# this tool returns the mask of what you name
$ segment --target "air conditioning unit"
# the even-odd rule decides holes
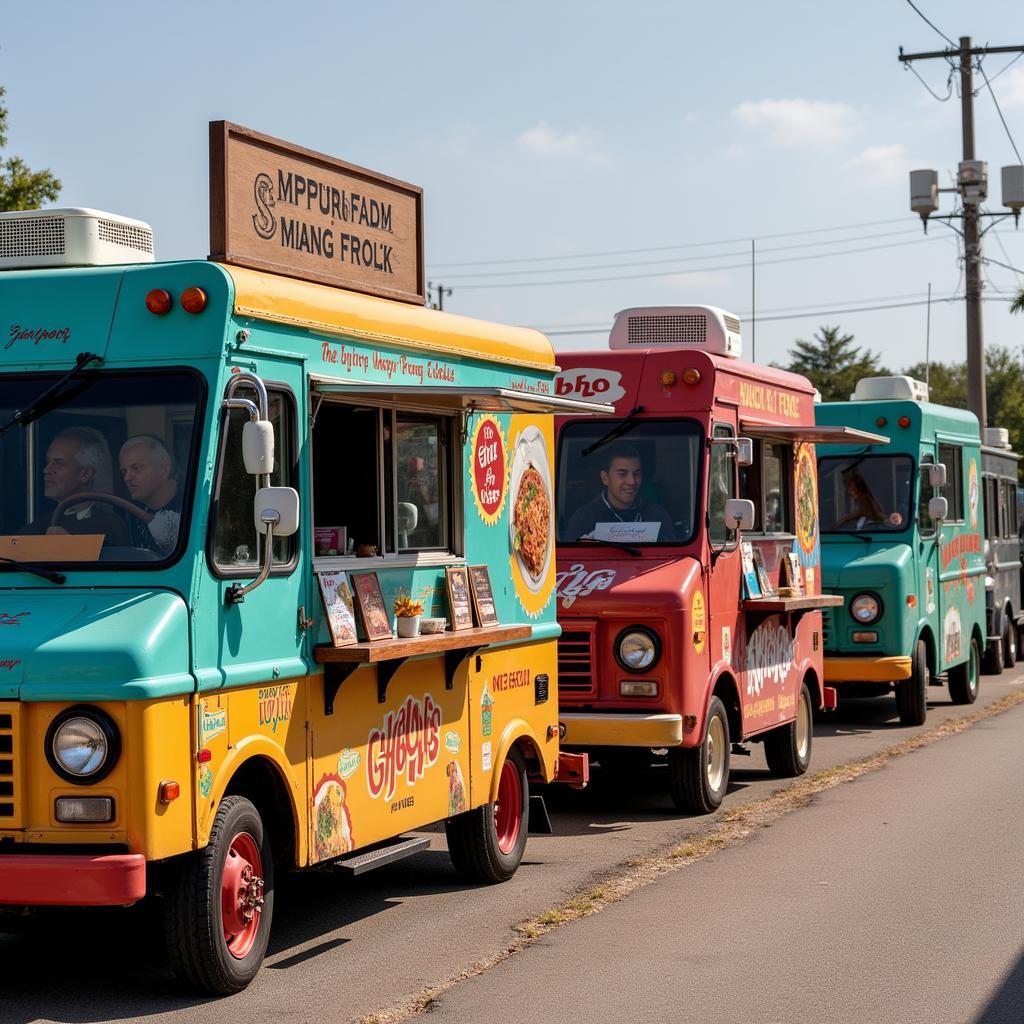
[[[1007,428],[993,427],[986,427],[984,431],[984,443],[986,446],[1009,450],[1011,449],[1009,438],[1009,431]]]
[[[929,401],[929,389],[926,383],[904,375],[882,376],[863,378],[857,382],[851,401],[875,401],[892,400],[913,401],[923,403]]]
[[[666,307],[636,307],[617,312],[608,344],[611,349],[626,349],[669,346],[698,349],[710,353],[738,359],[742,354],[741,324],[736,316],[716,307],[706,306],[670,306]]]
[[[10,212],[0,214],[0,270],[94,266],[148,263],[154,262],[153,233],[149,225],[143,222],[95,210],[82,208],[68,208]]]

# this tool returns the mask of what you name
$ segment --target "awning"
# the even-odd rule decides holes
[[[415,386],[357,383],[312,375],[311,379],[314,391],[348,397],[361,397],[452,411],[509,413],[549,413],[565,415],[614,415],[615,406],[490,386],[448,387],[435,385]]]
[[[742,434],[765,439],[791,442],[798,441],[819,444],[870,444],[887,445],[891,440],[885,436],[845,426],[801,425],[788,425],[772,424],[741,418],[740,429]]]

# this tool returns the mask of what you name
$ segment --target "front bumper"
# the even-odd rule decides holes
[[[826,682],[873,682],[886,683],[909,678],[912,674],[912,659],[907,656],[880,656],[834,657],[826,654],[824,658],[824,674]]]
[[[679,746],[683,738],[683,724],[681,714],[633,714],[586,712],[560,712],[559,721],[561,736],[561,745],[568,747],[585,747],[608,746],[657,748]]]
[[[0,854],[0,905],[31,906],[122,906],[134,903],[143,898],[146,892],[146,863],[143,854],[81,855],[39,854]]]

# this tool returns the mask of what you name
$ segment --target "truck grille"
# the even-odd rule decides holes
[[[17,771],[19,755],[18,730],[18,708],[16,704],[0,703],[0,828],[12,828],[21,826],[21,794],[19,788],[21,780]]]
[[[558,643],[558,684],[560,694],[586,695],[596,693],[593,668],[593,651],[596,623],[582,623],[574,622],[574,629],[563,631]]]

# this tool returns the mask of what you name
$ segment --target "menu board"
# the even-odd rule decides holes
[[[357,635],[352,591],[345,572],[322,572],[317,574],[326,614],[328,627],[335,647],[347,646],[357,642]]]
[[[483,626],[497,625],[499,621],[490,582],[488,568],[485,564],[469,567],[470,580],[474,606],[478,625]]]

